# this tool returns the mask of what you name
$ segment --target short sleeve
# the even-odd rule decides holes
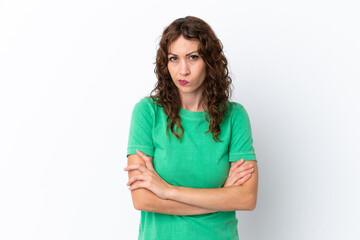
[[[151,98],[147,97],[142,99],[137,103],[136,103],[133,109],[131,118],[127,149],[127,156],[130,154],[136,154],[136,149],[140,150],[140,151],[149,156],[153,156],[154,150],[152,134],[154,118],[155,114],[154,109],[152,105]]]
[[[231,136],[229,147],[229,162],[237,161],[243,159],[246,161],[250,160],[254,160],[257,162],[255,153],[253,145],[253,141],[250,120],[247,112],[244,107],[240,104],[234,102],[231,120],[232,127]]]

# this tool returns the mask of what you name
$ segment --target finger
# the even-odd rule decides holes
[[[147,170],[143,165],[139,164],[131,164],[133,165],[129,165],[123,169],[126,171],[133,170],[138,170],[142,172],[146,171]]]
[[[232,164],[232,165],[229,171],[229,177],[234,175],[234,170],[239,167],[243,162],[244,164],[244,159],[240,159],[239,161],[230,163]]]
[[[145,161],[145,164],[148,169],[154,170],[152,162],[150,157],[146,155],[142,152],[140,150],[136,150],[137,154]]]
[[[136,149],[136,153],[141,157],[145,159],[150,159],[147,155],[140,151],[141,150]]]
[[[240,164],[244,162],[244,159],[241,159],[235,162],[231,162],[231,167],[235,167],[239,165],[242,165]]]
[[[228,178],[225,183],[224,186],[224,187],[229,186],[235,185],[233,184],[235,183],[234,179],[232,179]]]
[[[243,166],[241,166],[248,169],[253,168],[253,165],[252,164],[248,164]]]
[[[143,182],[144,181],[138,181],[134,183],[128,188],[131,192],[132,191],[135,190],[139,188],[145,188]]]
[[[234,163],[231,170],[234,170],[239,167],[244,163],[244,159],[242,159],[236,162],[234,162]]]
[[[136,175],[130,178],[126,185],[130,186],[132,184],[136,181],[141,180],[146,180],[146,177],[144,175],[140,174]]]
[[[229,173],[229,174],[226,185],[231,185],[236,184],[237,181],[241,179],[248,174],[250,174],[254,171],[253,166],[249,164],[245,165],[238,165],[242,163],[241,162],[240,159],[237,163],[236,161],[236,168],[231,170]],[[243,158],[242,160],[244,160]]]
[[[237,171],[236,175],[235,175],[237,179],[241,178],[247,175],[247,174],[251,174],[254,170],[252,167],[251,169],[249,169],[242,171]]]
[[[239,181],[239,177],[236,177],[234,174],[233,176],[229,176],[227,180],[227,184],[231,186],[232,184],[233,186],[238,179]]]
[[[229,183],[230,185],[235,184],[236,184],[236,182],[240,179],[244,178],[245,177],[249,174],[251,175],[254,170],[255,169],[248,169],[250,170],[235,173],[230,177],[229,178]]]
[[[245,165],[239,166],[237,169],[233,170],[238,173],[244,171],[248,170],[253,168],[253,165],[249,164],[250,165]]]
[[[138,155],[142,158],[144,159],[146,156],[144,153],[137,149],[136,150],[137,155]]]
[[[145,159],[144,157],[145,164],[148,169],[153,170],[154,170],[152,162],[150,158],[148,157]]]
[[[235,184],[236,184],[237,181],[243,178],[247,175],[252,173],[254,171],[253,169],[249,169],[249,170],[238,172],[237,170],[235,173],[229,177],[227,181],[228,181],[230,185]]]
[[[241,185],[251,178],[252,174],[247,174],[246,176],[242,178],[235,182],[235,185]]]
[[[143,152],[139,151],[141,150],[136,149],[136,153],[139,155],[144,155]]]

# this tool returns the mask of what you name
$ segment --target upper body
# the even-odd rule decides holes
[[[180,109],[181,122],[184,129],[184,133],[183,137],[180,141],[171,134],[166,135],[166,121],[167,117],[162,108],[155,104],[151,97],[145,97],[140,100],[133,109],[127,150],[127,155],[132,154],[136,154],[136,148],[147,155],[153,157],[153,165],[157,173],[167,182],[172,185],[197,188],[219,188],[224,185],[229,169],[229,162],[237,161],[244,158],[245,161],[256,160],[253,144],[250,121],[247,112],[243,106],[236,102],[227,102],[228,108],[223,122],[220,124],[221,132],[219,137],[222,142],[215,142],[210,134],[204,133],[209,129],[209,124],[205,117],[206,111],[190,111],[183,108]]]
[[[210,134],[204,134],[210,125],[205,118],[205,111],[194,112],[181,108],[180,113],[184,130],[184,134],[181,142],[170,133],[168,139],[165,130],[167,117],[161,107],[157,106],[151,98],[142,98],[135,106],[133,110],[127,151],[127,155],[136,153],[136,148],[149,156],[153,156],[153,166],[157,173],[167,182],[172,185],[195,188],[222,188],[229,173],[230,163],[242,158],[246,161],[256,161],[249,117],[245,109],[241,104],[234,102],[228,102],[228,107],[224,121],[220,124],[221,130],[220,139],[224,142],[214,142]],[[163,214],[152,212],[142,211],[139,232],[139,239],[238,239],[237,226],[237,220],[235,211],[221,211],[207,214],[183,216]],[[193,238],[187,238],[191,233]]]
[[[231,163],[243,159],[256,165],[256,158],[253,146],[249,116],[241,104],[229,101],[231,79],[228,74],[227,61],[222,50],[222,45],[208,24],[199,18],[189,16],[174,21],[164,30],[157,54],[155,71],[158,81],[155,90],[157,95],[141,99],[135,106],[132,115],[127,152],[129,164],[142,161],[136,154],[136,149],[141,151],[152,159],[152,163],[146,163],[146,168],[133,166],[128,168],[130,181],[139,188],[132,192],[134,206],[142,210],[139,232],[139,239],[151,240],[156,239],[220,239],[233,240],[238,239],[237,222],[235,211],[239,209],[248,210],[253,209],[256,203],[257,185],[257,170],[243,186],[223,187],[228,176]],[[158,189],[171,189],[166,186],[173,186],[176,192],[172,191],[173,205],[177,201],[189,205],[176,205],[183,207],[195,207],[194,211],[205,213],[188,215],[167,214],[162,211],[168,202],[161,201],[149,193],[148,189],[160,196]],[[218,211],[207,211],[210,209],[222,209]]]

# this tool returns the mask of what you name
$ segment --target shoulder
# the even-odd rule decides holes
[[[249,115],[248,113],[244,106],[244,105],[241,104],[237,102],[229,102],[229,110],[228,108],[229,114],[230,122],[235,125],[239,123],[242,123],[242,125],[246,123],[248,126],[250,119]]]
[[[145,106],[151,106],[151,105],[153,101],[151,97],[145,97],[141,98],[136,104],[138,105]]]
[[[154,112],[155,110],[156,105],[154,101],[151,97],[142,97],[135,105],[134,110],[141,111],[145,111],[150,112],[148,111]]]
[[[246,111],[243,105],[237,102],[233,102],[229,101],[228,103],[227,101],[227,111],[228,111],[230,116],[242,114],[246,114]]]
[[[229,101],[228,100],[227,105],[228,107],[232,109],[230,110],[237,109],[241,109],[245,107],[241,104],[237,102]]]

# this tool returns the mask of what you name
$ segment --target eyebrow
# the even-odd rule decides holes
[[[197,51],[193,51],[185,55],[187,56],[192,54],[196,52],[199,52]],[[172,53],[168,53],[169,56],[170,54],[176,56],[178,55]]]

